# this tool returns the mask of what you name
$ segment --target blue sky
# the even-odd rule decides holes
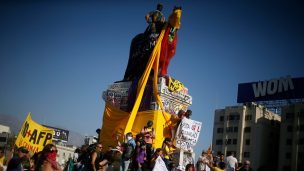
[[[144,19],[144,15],[155,8],[158,1],[27,1],[0,1],[0,113],[18,116],[21,120],[25,119],[28,112],[32,112],[33,119],[41,123],[76,131],[84,135],[94,135],[96,129],[101,126],[104,103],[102,99],[102,91],[115,81],[122,79],[127,64],[131,39],[136,35],[144,31],[147,25]],[[203,126],[198,144],[195,149],[199,153],[208,147],[212,139],[214,109],[237,104],[237,87],[238,83],[266,80],[283,76],[304,77],[303,61],[304,53],[304,16],[303,3],[286,1],[274,2],[250,1],[235,0],[229,1],[222,1],[162,1],[164,8],[163,12],[167,18],[175,5],[181,5],[183,10],[181,28],[178,33],[178,40],[177,51],[169,66],[168,73],[185,84],[193,98],[192,110],[194,119],[202,122]]]

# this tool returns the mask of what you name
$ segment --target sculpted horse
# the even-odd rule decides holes
[[[175,54],[176,50],[177,38],[177,31],[180,27],[181,23],[180,24],[181,14],[182,12],[181,7],[175,7],[172,14],[169,16],[168,25],[165,32],[164,37],[162,41],[161,49],[161,53],[159,61],[159,75],[162,76],[167,76],[167,69],[169,65],[170,61]]]

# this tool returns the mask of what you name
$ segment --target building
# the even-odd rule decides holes
[[[86,136],[84,140],[84,141],[86,145],[90,145],[96,143],[97,143],[97,139],[99,139],[95,136]]]
[[[289,170],[296,171],[304,171],[304,162],[303,164],[304,158],[304,103],[300,104],[295,104],[286,106],[282,108],[282,118],[280,135],[279,161],[278,170],[281,171]]]
[[[68,146],[61,143],[62,144],[56,144],[57,150],[58,150],[57,157],[56,159],[58,163],[59,163],[62,168],[63,169],[66,163],[70,158],[73,159],[75,150],[76,150],[76,147],[74,146]]]
[[[0,147],[7,145],[7,142],[11,133],[10,127],[4,125],[0,125]]]
[[[213,151],[222,153],[226,156],[228,152],[234,152],[235,156],[239,162],[243,162],[246,159],[251,161],[251,165],[254,170],[261,168],[272,170],[277,170],[278,147],[279,145],[280,124],[281,118],[280,116],[269,111],[263,106],[252,103],[246,103],[245,105],[237,106],[230,106],[223,109],[219,109],[215,110],[213,134]]]

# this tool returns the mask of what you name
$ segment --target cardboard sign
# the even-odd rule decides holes
[[[195,146],[198,140],[199,135],[201,128],[202,123],[200,122],[185,118],[184,118],[178,127],[176,135],[176,147],[187,151],[188,150],[192,150],[192,147]]]
[[[29,113],[20,131],[16,140],[16,146],[19,147],[23,146],[34,153],[44,150],[43,149],[46,144],[52,143],[52,139],[54,130],[43,126],[37,123],[31,119],[31,117],[30,113]]]

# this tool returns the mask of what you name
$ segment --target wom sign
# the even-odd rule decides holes
[[[299,99],[304,98],[304,78],[292,78],[289,76],[285,77],[282,77],[278,79],[274,79],[256,82],[247,83],[243,83],[238,85],[238,95],[237,102],[240,103],[248,102],[263,101],[275,100],[290,99]]]

